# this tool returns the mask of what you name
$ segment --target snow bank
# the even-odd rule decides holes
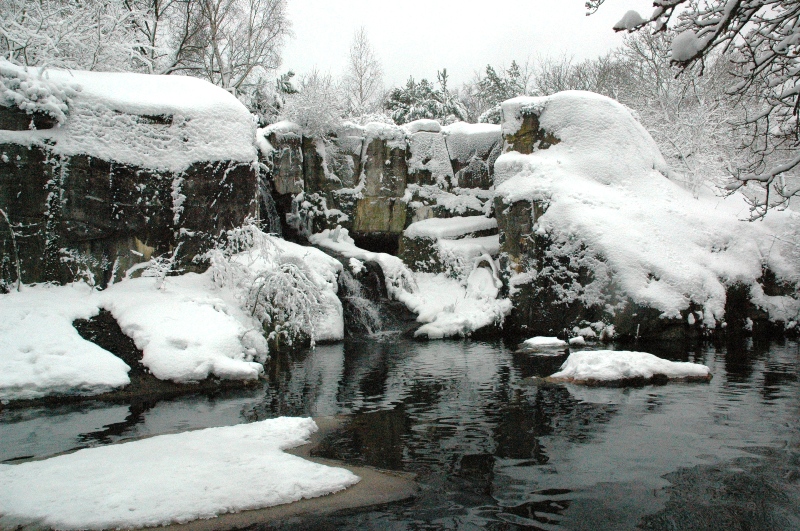
[[[51,394],[75,394],[82,395],[97,394],[127,385],[130,381],[128,375],[130,368],[122,360],[91,342],[84,340],[71,323],[76,319],[87,319],[99,313],[100,295],[83,283],[65,286],[23,286],[23,291],[0,295],[0,401],[37,398]]]
[[[408,238],[451,239],[461,237],[473,233],[497,229],[497,219],[483,216],[468,216],[466,217],[442,218],[432,218],[413,223],[404,231],[403,235]]]
[[[40,461],[0,466],[0,522],[29,523],[60,529],[92,529],[155,526],[214,517],[220,514],[267,507],[340,491],[358,482],[359,478],[347,470],[320,465],[282,451],[305,443],[318,426],[311,419],[283,417],[254,423],[159,436],[127,443],[86,449]]]
[[[255,160],[255,124],[249,112],[232,94],[208,82],[189,76],[160,76],[143,74],[72,71],[56,69],[22,68],[0,59],[0,74],[6,87],[17,78],[20,86],[33,80],[47,91],[47,96],[37,101],[48,102],[42,110],[56,109],[55,116],[64,120],[60,128],[36,131],[3,132],[3,141],[24,144],[51,141],[55,153],[69,156],[81,154],[141,167],[181,173],[195,162],[229,161],[251,163]],[[18,101],[17,105],[26,110],[31,106],[25,101]],[[65,104],[68,108],[65,120],[59,116]]]
[[[493,325],[501,325],[511,310],[511,301],[507,299],[497,299],[502,284],[492,271],[486,268],[475,268],[469,275],[465,286],[454,279],[442,274],[414,273],[419,290],[412,294],[404,294],[400,299],[410,309],[418,314],[417,321],[423,323],[415,333],[415,337],[426,337],[430,339],[439,339],[449,337],[465,337],[482,328]]]
[[[224,379],[256,380],[263,371],[262,363],[267,359],[268,350],[259,324],[241,310],[231,293],[216,289],[209,274],[188,273],[180,276],[168,277],[159,290],[159,280],[148,277],[132,279],[112,285],[100,295],[102,305],[112,313],[124,333],[133,339],[136,345],[143,353],[142,363],[159,379],[180,382],[198,381],[213,376]]]
[[[521,200],[539,202],[547,208],[533,226],[535,233],[550,240],[550,252],[574,258],[576,247],[584,246],[583,262],[593,270],[596,285],[588,287],[582,294],[565,290],[565,299],[584,297],[585,306],[612,304],[616,301],[602,298],[617,289],[636,303],[659,310],[663,317],[677,318],[693,303],[702,308],[697,317],[711,328],[724,318],[726,286],[739,281],[750,285],[754,302],[769,310],[771,319],[791,320],[800,308],[797,301],[788,297],[767,298],[756,282],[766,265],[781,278],[796,282],[800,277],[791,255],[796,249],[784,233],[795,232],[799,216],[790,212],[773,212],[765,224],[739,221],[749,213],[739,197],[723,199],[706,190],[699,199],[664,176],[670,172],[654,141],[624,106],[606,97],[586,92],[571,91],[540,98],[516,98],[503,103],[504,132],[511,135],[519,129],[525,112],[538,114],[540,126],[562,142],[526,155],[511,151],[500,156],[495,166],[496,195],[508,205]]]
[[[710,369],[704,365],[686,362],[673,362],[659,358],[651,354],[640,352],[600,350],[596,351],[582,351],[571,353],[562,366],[560,371],[551,375],[548,379],[556,381],[564,381],[576,383],[584,383],[599,382],[607,383],[618,382],[628,379],[651,379],[657,376],[662,376],[672,379],[708,380],[711,378]]]
[[[423,131],[424,132],[437,133],[441,132],[443,128],[437,120],[429,119],[420,119],[401,125],[407,132],[411,134]]]
[[[213,267],[204,274],[191,273],[163,278],[147,276],[117,282],[104,291],[96,291],[83,284],[64,286],[35,286],[0,296],[0,400],[36,398],[52,394],[97,394],[127,385],[129,367],[119,358],[79,336],[72,323],[76,319],[88,319],[103,309],[110,311],[122,329],[143,353],[142,362],[156,378],[185,383],[209,378],[252,380],[261,376],[269,352],[261,323],[245,310],[243,293],[233,283],[220,286],[214,279],[221,272]],[[287,262],[299,264],[307,276],[321,291],[321,308],[315,324],[315,341],[336,341],[344,338],[344,322],[342,305],[336,294],[338,287],[337,276],[342,267],[339,262],[318,249],[302,246],[261,233],[269,242],[270,254],[260,254],[252,250],[238,253],[233,260],[244,281]]]

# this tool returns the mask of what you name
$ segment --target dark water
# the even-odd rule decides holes
[[[500,342],[448,341],[418,343],[388,335],[378,338],[349,341],[273,360],[265,388],[215,396],[196,396],[150,404],[112,405],[98,404],[0,413],[0,461],[7,462],[146,435],[259,420],[282,415],[346,415],[345,427],[328,437],[318,452],[322,455],[373,466],[416,473],[422,491],[414,501],[330,517],[287,521],[284,527],[292,529],[592,529],[747,529],[800,530],[800,351],[797,344],[745,345],[733,350],[708,346],[694,349],[641,348],[671,359],[709,364],[715,377],[710,384],[676,384],[628,389],[607,389],[528,385],[526,376],[551,374],[564,358],[540,358],[519,354]]]

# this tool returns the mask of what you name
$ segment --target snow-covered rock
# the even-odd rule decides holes
[[[525,340],[522,344],[523,347],[536,348],[546,347],[550,348],[567,347],[567,342],[556,337],[536,336]]]
[[[642,352],[598,350],[599,351],[584,351],[572,352],[557,373],[548,376],[547,381],[594,385],[607,385],[633,383],[662,379],[690,381],[709,381],[711,377],[710,369],[704,365],[687,362],[673,362]]]
[[[69,394],[86,395],[97,394],[130,384],[128,373],[131,368],[119,358],[95,344],[83,339],[72,325],[73,320],[91,318],[99,312],[100,295],[84,283],[65,286],[42,285],[38,286],[23,286],[22,291],[0,295],[0,401],[38,398],[51,394]]]
[[[38,110],[54,114],[61,123],[60,127],[36,131],[3,131],[0,135],[0,143],[42,144],[46,141],[56,155],[70,156],[80,154],[139,167],[175,172],[183,171],[196,162],[230,161],[252,163],[256,157],[254,138],[255,124],[249,112],[233,95],[221,88],[195,77],[166,75],[162,76],[128,73],[93,72],[48,68],[18,67],[0,58],[0,76],[7,87],[15,78],[22,80],[16,90],[6,89],[5,98],[26,111]],[[22,89],[34,83],[47,95],[39,95],[35,102]]]
[[[496,219],[483,216],[468,216],[466,217],[444,218],[433,218],[417,222],[412,224],[404,231],[403,235],[407,238],[454,239],[461,238],[472,235],[476,236],[480,233],[496,231],[497,225]]]
[[[52,220],[45,228],[28,229],[19,246],[23,282],[63,281],[93,275],[97,284],[104,285],[114,274],[150,257],[168,253],[180,246],[179,263],[184,264],[203,251],[218,232],[240,224],[245,217],[256,213],[257,171],[256,128],[251,114],[232,94],[208,82],[189,76],[170,76],[18,67],[0,58],[0,207],[9,214],[11,223],[29,226],[35,220]],[[10,251],[8,241],[0,241],[0,255]],[[20,128],[20,113],[33,128]],[[270,148],[265,142],[258,142],[262,150]],[[42,124],[42,116],[51,118],[48,124]]]
[[[242,310],[230,292],[216,289],[209,274],[188,274],[168,278],[159,289],[158,279],[146,277],[116,283],[99,294],[100,304],[112,313],[124,333],[133,339],[136,345],[143,353],[142,362],[156,378],[178,382],[198,381],[213,376],[223,379],[252,380],[264,373],[262,363],[267,359],[268,349],[260,325]]]
[[[725,321],[726,292],[735,284],[744,284],[751,302],[769,313],[770,319],[788,322],[797,315],[800,305],[794,296],[766,295],[759,282],[764,269],[772,270],[779,279],[794,285],[800,278],[791,237],[797,231],[798,216],[791,212],[775,212],[763,223],[750,223],[740,220],[748,214],[741,197],[720,198],[707,189],[697,198],[668,178],[671,173],[652,138],[626,107],[606,97],[586,92],[571,91],[540,98],[519,97],[503,103],[503,128],[507,150],[495,163],[495,207],[499,229],[504,236],[500,251],[517,311],[513,315],[517,322],[541,334],[603,319],[615,325],[618,334],[643,337],[663,334],[665,325],[685,326],[687,313],[697,311],[697,325],[713,329]]]

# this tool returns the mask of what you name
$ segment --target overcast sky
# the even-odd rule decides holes
[[[386,87],[403,84],[409,75],[434,81],[438,70],[447,67],[451,86],[458,86],[487,64],[507,66],[514,59],[520,62],[540,56],[559,56],[566,54],[579,60],[598,56],[619,45],[622,37],[611,29],[627,10],[634,9],[646,16],[652,11],[652,0],[607,0],[597,14],[587,17],[583,0],[393,0],[288,0],[288,9],[295,36],[286,45],[282,71],[291,69],[300,74],[317,67],[321,72],[338,75],[343,72],[354,31],[363,25],[383,67]]]

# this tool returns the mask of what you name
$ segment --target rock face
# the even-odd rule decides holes
[[[193,78],[48,70],[48,76],[37,75],[37,69],[21,69],[0,59],[0,75],[14,96],[0,95],[0,208],[8,217],[9,223],[0,215],[0,290],[16,281],[17,261],[23,283],[48,281],[65,282],[81,278],[101,286],[122,277],[132,265],[169,252],[175,259],[175,268],[191,269],[203,266],[194,261],[195,256],[204,252],[221,231],[240,225],[246,216],[258,214],[256,157],[252,119],[242,104],[222,89]],[[295,162],[288,157],[281,166],[288,171],[294,170]]]
[[[290,226],[301,233],[315,233],[342,225],[361,247],[394,253],[398,252],[402,233],[411,223],[431,218],[445,218],[469,215],[484,215],[490,207],[493,165],[502,144],[499,126],[487,124],[459,124],[443,128],[433,120],[421,120],[401,127],[379,123],[371,123],[364,126],[346,124],[333,134],[324,138],[306,138],[297,125],[284,122],[259,130],[258,135],[263,139],[261,161],[268,170],[266,179],[279,210]]]
[[[69,281],[79,276],[90,277],[99,285],[106,285],[115,275],[118,279],[133,265],[177,248],[182,267],[194,267],[190,259],[204,251],[219,231],[239,225],[246,216],[255,214],[255,195],[256,176],[251,165],[221,162],[196,164],[179,174],[143,169],[83,155],[56,158],[44,147],[0,144],[0,208],[8,214],[15,231],[24,282]],[[3,279],[13,280],[11,242],[7,226],[0,229],[0,247],[3,257]],[[214,214],[209,216],[209,205],[214,205]]]

